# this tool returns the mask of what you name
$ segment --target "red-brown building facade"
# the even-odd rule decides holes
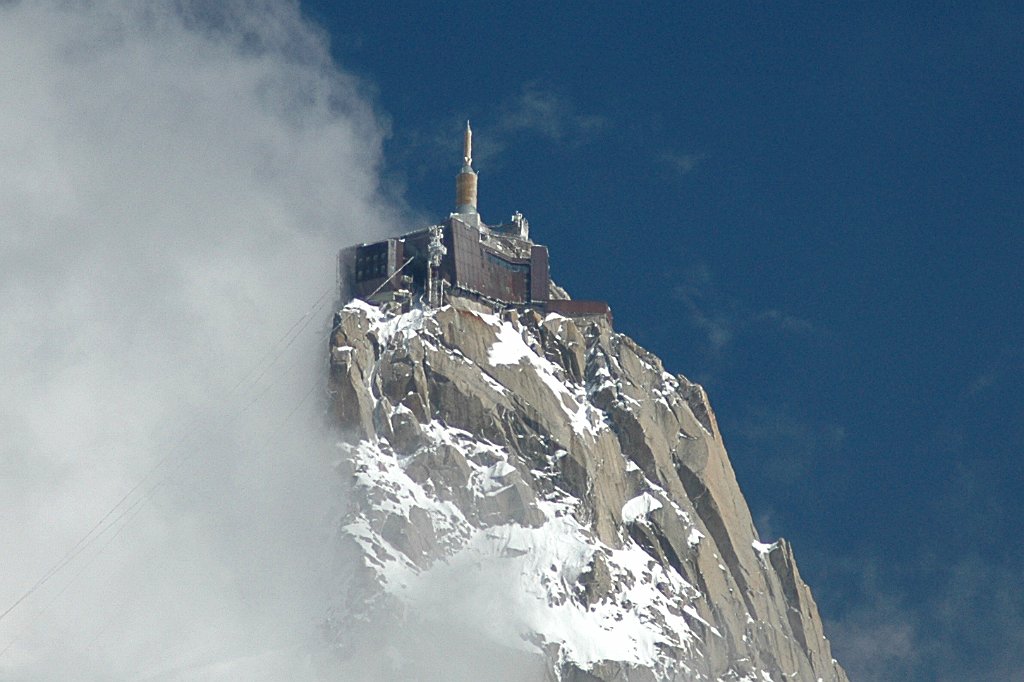
[[[432,282],[441,297],[435,303],[442,303],[446,294],[475,298],[496,308],[529,306],[569,315],[609,314],[607,304],[595,301],[552,300],[547,247],[529,240],[529,225],[520,213],[515,214],[509,223],[493,226],[485,225],[476,210],[477,177],[472,167],[470,130],[467,123],[464,151],[464,164],[457,178],[456,212],[441,224],[382,241],[349,247],[340,251],[338,265],[342,296],[379,302],[403,298],[412,303],[429,301],[428,290]]]

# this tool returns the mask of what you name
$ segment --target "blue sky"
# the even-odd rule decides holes
[[[390,131],[384,149],[385,190],[417,217],[431,221],[451,211],[463,120],[473,120],[482,216],[495,223],[520,209],[530,221],[533,237],[551,248],[553,277],[576,297],[608,299],[618,328],[661,356],[668,369],[706,384],[742,487],[766,541],[782,534],[793,542],[803,575],[813,588],[838,656],[855,680],[1020,679],[1017,655],[1024,645],[1024,598],[1020,589],[1024,421],[1024,301],[1020,273],[1024,251],[1024,7],[1019,4],[863,4],[847,7],[802,3],[697,6],[620,3],[449,5],[441,13],[425,3],[339,3],[303,1],[303,13],[327,31],[338,66],[357,76]]]

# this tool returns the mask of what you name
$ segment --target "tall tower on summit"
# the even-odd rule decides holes
[[[517,210],[508,222],[485,225],[478,211],[478,176],[473,167],[472,130],[467,120],[463,140],[463,162],[456,178],[456,208],[439,224],[373,243],[358,244],[342,250],[338,258],[342,296],[352,296],[376,303],[400,302],[407,307],[422,304],[435,308],[456,297],[490,310],[529,305],[536,310],[570,316],[611,315],[606,302],[569,300],[550,284],[548,247],[530,240],[528,221]]]
[[[464,135],[464,162],[460,172],[456,178],[456,214],[477,214],[477,193],[478,175],[472,167],[472,130],[467,119]]]

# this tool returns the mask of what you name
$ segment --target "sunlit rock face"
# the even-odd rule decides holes
[[[330,621],[340,650],[383,679],[454,679],[619,680],[847,680],[846,674],[833,659],[811,592],[801,579],[788,542],[760,543],[728,458],[705,392],[699,385],[664,371],[660,360],[614,329],[605,317],[569,318],[523,311],[495,315],[456,305],[435,310],[387,311],[355,300],[338,312],[330,349],[331,418],[340,431],[339,468],[352,487],[352,504],[339,526],[342,541],[357,548],[353,579]]]

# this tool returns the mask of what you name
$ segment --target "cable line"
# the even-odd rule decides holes
[[[72,547],[23,593],[0,614],[0,623],[23,603],[106,533],[112,527],[147,501],[161,484],[193,457],[194,453],[181,457],[174,468],[151,486],[125,509],[121,509],[158,471],[172,460],[180,449],[194,434],[193,427],[201,420],[198,416],[188,424],[186,432],[157,463],[150,468]],[[260,358],[248,372],[224,395],[225,399],[237,392],[262,365],[266,364],[252,383],[254,387],[266,376],[277,361],[307,328],[315,315],[325,304],[327,296],[334,291],[333,287],[323,292],[310,307]],[[277,382],[276,378],[253,400],[230,418],[229,423],[233,423],[253,405],[261,399]],[[101,553],[122,530],[118,530],[112,538],[102,546],[97,555]],[[289,419],[312,392],[312,388],[290,414]],[[10,648],[10,644],[0,652],[0,656]],[[334,328],[328,333],[333,334]]]

